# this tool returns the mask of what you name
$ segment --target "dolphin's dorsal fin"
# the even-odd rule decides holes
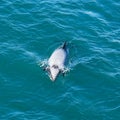
[[[65,41],[62,46],[63,49],[66,49],[67,42]]]

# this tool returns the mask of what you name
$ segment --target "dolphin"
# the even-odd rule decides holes
[[[49,72],[49,76],[52,81],[55,81],[58,75],[61,73],[64,75],[65,66],[67,55],[67,42],[64,42],[62,46],[54,50],[49,59],[48,60],[48,67],[45,69]]]

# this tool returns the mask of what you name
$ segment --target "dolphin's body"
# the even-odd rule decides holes
[[[66,43],[65,41],[63,45],[62,46],[62,47],[56,49],[51,55],[48,61],[48,65],[47,69],[49,72],[50,79],[53,81],[55,81],[55,80],[59,74],[60,73],[62,72],[64,75],[65,64],[67,56],[67,52]]]

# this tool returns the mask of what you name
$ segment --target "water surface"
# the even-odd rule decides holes
[[[51,0],[43,0],[45,1],[37,0],[1,0],[0,3],[0,119],[3,120],[71,120],[120,120],[120,46],[120,4],[119,0],[90,0],[86,1],[82,0]],[[65,77],[60,76],[54,83],[50,81],[49,77],[47,75],[38,64],[45,59],[48,59],[53,50],[63,43],[66,40],[69,44],[70,59],[69,66],[71,70]]]

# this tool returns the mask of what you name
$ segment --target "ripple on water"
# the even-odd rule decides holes
[[[119,113],[120,107],[119,103],[120,95],[120,81],[120,70],[119,66],[120,62],[119,56],[120,46],[119,36],[120,28],[119,19],[120,17],[119,2],[114,0],[106,1],[87,0],[89,1],[81,0],[82,1],[76,0],[72,1],[64,0],[59,1],[59,0],[52,1],[48,0],[44,1],[36,0],[35,1],[29,0],[22,1],[18,0],[13,1],[7,0],[1,0],[0,3],[0,54],[0,92],[0,119],[53,119],[57,120],[64,119],[80,119],[84,120],[93,119],[97,120],[106,119],[112,119],[119,120]],[[71,70],[64,78],[60,76],[53,84],[39,66],[37,62],[44,62],[44,59],[48,59],[50,55],[63,41],[67,41],[69,44],[69,55],[70,57],[68,66]]]

